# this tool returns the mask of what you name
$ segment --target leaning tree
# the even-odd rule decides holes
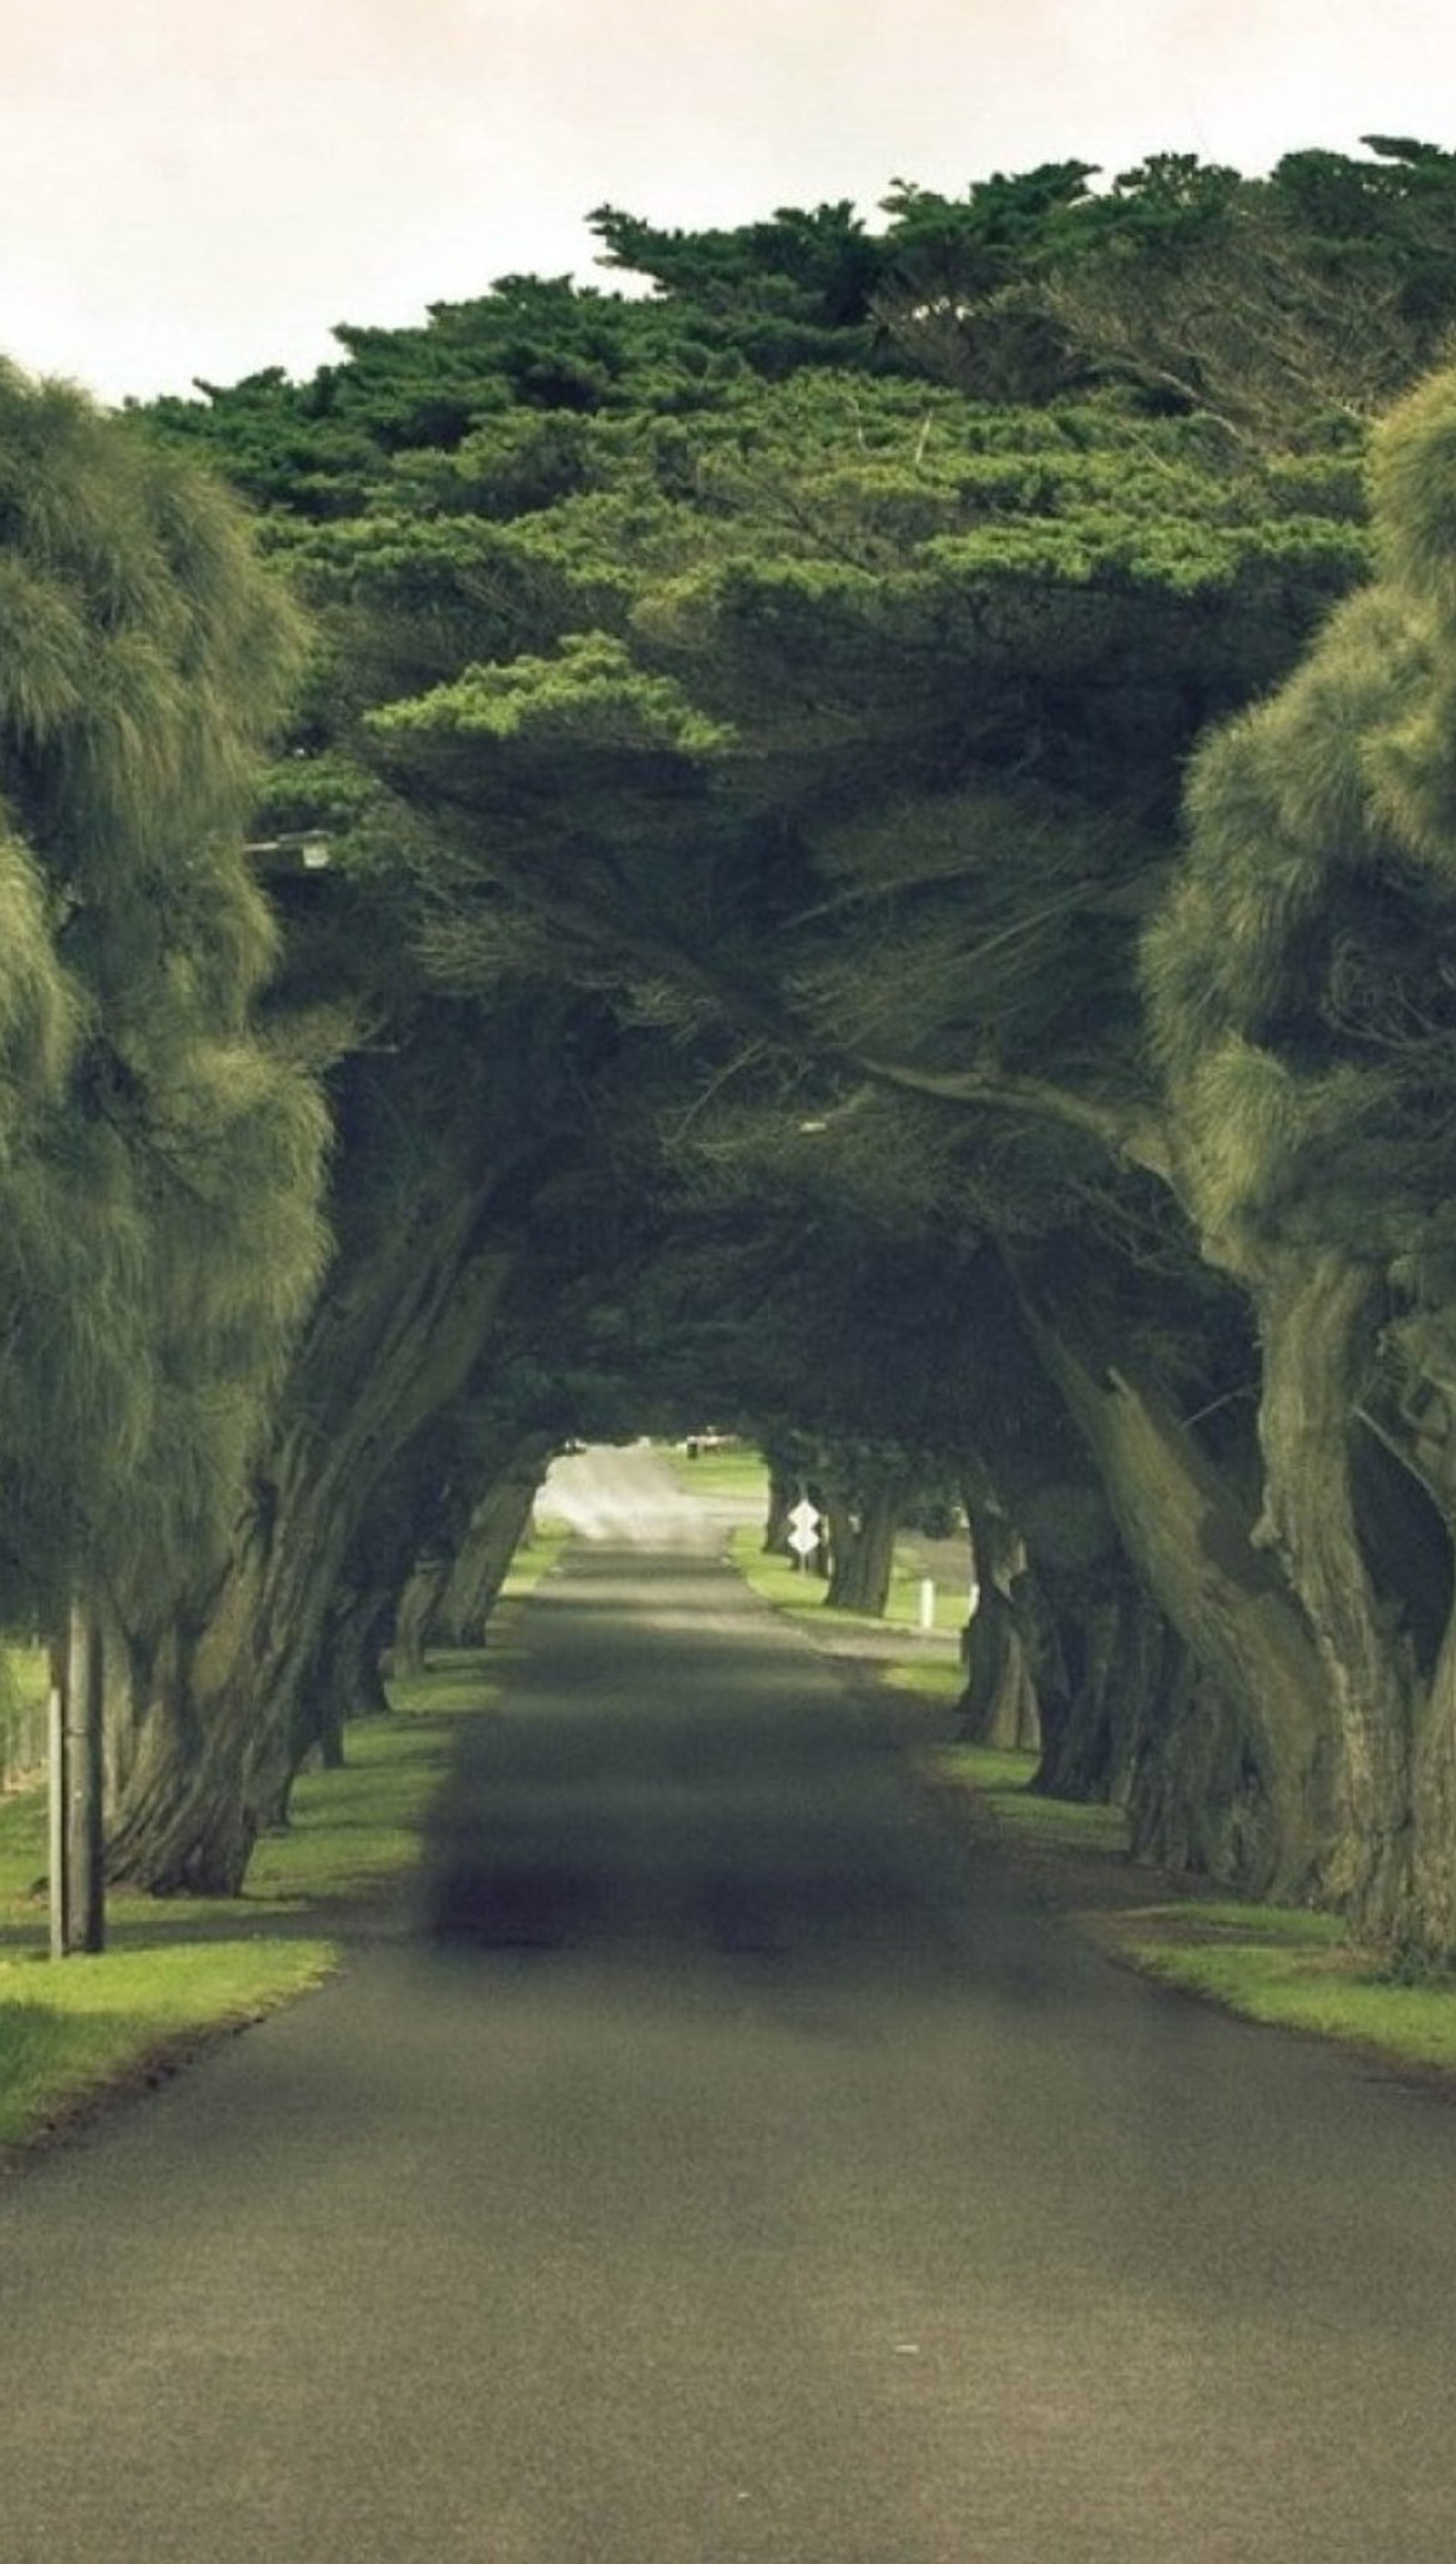
[[[0,841],[5,923],[0,1008],[6,1036],[3,1265],[11,1353],[0,1388],[0,1468],[8,1595],[31,1615],[52,1615],[83,1590],[126,1638],[210,1573],[279,1368],[315,1287],[325,1248],[317,1202],[325,1123],[305,1041],[265,1019],[277,935],[242,844],[261,755],[288,700],[300,663],[299,621],[228,493],[65,386],[33,383],[0,369]]]

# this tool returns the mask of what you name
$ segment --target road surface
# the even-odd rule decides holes
[[[332,1984],[0,2188],[0,2557],[4,2564],[1448,2564],[1456,2550],[1456,2111],[1336,2054],[1217,2018],[1112,1968],[925,1800],[832,1666],[770,1619],[717,1561],[719,1530],[671,1492],[650,1453],[581,1463],[599,1519],[528,1607],[526,1658],[502,1713],[471,1724],[417,1913],[383,1918]]]

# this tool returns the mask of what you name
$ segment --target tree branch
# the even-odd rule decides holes
[[[1056,1124],[1095,1140],[1120,1163],[1137,1164],[1171,1185],[1173,1170],[1170,1150],[1161,1124],[1148,1111],[1125,1109],[1095,1101],[1031,1077],[996,1070],[936,1071],[851,1053],[845,1055],[864,1075],[884,1085],[952,1103]]]

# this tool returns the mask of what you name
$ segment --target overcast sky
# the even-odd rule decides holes
[[[271,362],[305,374],[329,356],[331,323],[412,321],[429,302],[468,298],[511,270],[588,274],[593,245],[582,218],[602,200],[679,226],[746,220],[782,205],[850,196],[869,214],[897,175],[953,193],[991,171],[1076,155],[1116,172],[1155,149],[1188,148],[1256,173],[1287,149],[1315,143],[1353,151],[1362,132],[1402,132],[1456,147],[1456,11],[1449,0],[0,0],[0,349],[29,370],[68,373],[108,399],[235,377]]]

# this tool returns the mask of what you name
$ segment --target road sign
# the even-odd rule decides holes
[[[807,1558],[820,1546],[821,1520],[819,1511],[804,1498],[789,1512],[788,1544],[800,1558]]]

